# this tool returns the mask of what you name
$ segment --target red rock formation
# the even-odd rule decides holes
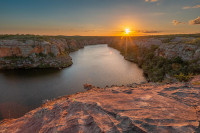
[[[16,47],[1,47],[0,50],[0,58],[3,57],[16,55],[17,56],[21,56],[22,55],[21,52],[20,48]]]

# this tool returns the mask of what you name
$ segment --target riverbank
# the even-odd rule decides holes
[[[133,38],[129,37],[126,37],[120,41],[114,41],[108,45],[118,50],[119,50],[126,60],[136,63],[139,67],[143,69],[144,74],[148,81],[155,82],[159,82],[164,81],[168,82],[181,81],[187,81],[194,75],[200,74],[200,39],[198,35],[170,35],[168,36],[163,36],[141,37],[137,37]]]
[[[21,118],[2,121],[0,125],[0,132],[34,132],[77,132],[129,132],[133,131],[138,132],[183,132],[187,133],[192,132],[200,132],[200,105],[199,101],[200,97],[200,76],[196,76],[192,81],[185,83],[161,84],[156,83],[134,84],[127,86],[118,87],[116,86],[105,88],[93,88],[86,92],[76,94],[59,98],[52,101],[48,101],[40,107],[28,113]]]

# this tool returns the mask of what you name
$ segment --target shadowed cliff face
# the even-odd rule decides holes
[[[100,89],[95,88],[83,93],[78,93],[74,95],[62,97],[53,101],[49,101],[41,107],[34,110],[28,113],[19,119],[7,120],[2,121],[0,125],[0,132],[4,133],[9,132],[61,132],[86,132],[88,133],[99,132],[163,132],[167,133],[176,132],[186,133],[197,132],[199,131],[200,111],[200,76],[196,76],[191,82],[187,83],[162,84],[150,83],[138,85],[136,84],[128,85],[131,87],[115,87]]]
[[[110,45],[111,47],[115,47],[119,50],[122,50],[126,45],[127,42],[127,52],[131,46],[137,46],[140,48],[151,48],[151,46],[156,46],[157,48],[156,52],[155,50],[155,55],[169,59],[176,58],[174,57],[179,57],[186,61],[198,60],[199,61],[198,63],[200,64],[200,38],[190,37],[180,37],[176,36],[178,37],[152,37],[134,38],[128,38],[126,42],[126,38],[125,38],[122,40],[114,40]]]

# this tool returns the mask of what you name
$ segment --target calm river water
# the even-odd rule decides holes
[[[39,69],[27,70],[12,70],[0,72],[0,119],[9,118],[16,118],[21,116],[27,112],[41,105],[43,100],[57,98],[55,97],[72,94],[78,92],[84,91],[83,84],[88,83],[100,87],[104,87],[107,85],[123,85],[136,82],[139,83],[145,81],[142,70],[138,68],[136,64],[126,61],[120,53],[116,50],[105,45],[93,45],[91,46],[87,46],[83,49],[72,53],[70,55],[73,61],[73,66],[69,67],[62,70],[44,70]]]

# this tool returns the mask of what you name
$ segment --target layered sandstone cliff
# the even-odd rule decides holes
[[[104,89],[95,88],[83,93],[79,93],[69,96],[65,96],[52,101],[49,101],[42,106],[28,113],[21,118],[9,120],[5,120],[0,123],[0,133],[7,133],[35,132],[48,133],[57,132],[76,133],[80,132],[87,133],[98,133],[105,132],[109,133],[128,132],[146,133],[146,132],[175,133],[185,133],[200,132],[200,76],[196,76],[191,82],[187,83],[162,84],[148,83],[139,85],[135,84],[119,87],[104,88]]]

